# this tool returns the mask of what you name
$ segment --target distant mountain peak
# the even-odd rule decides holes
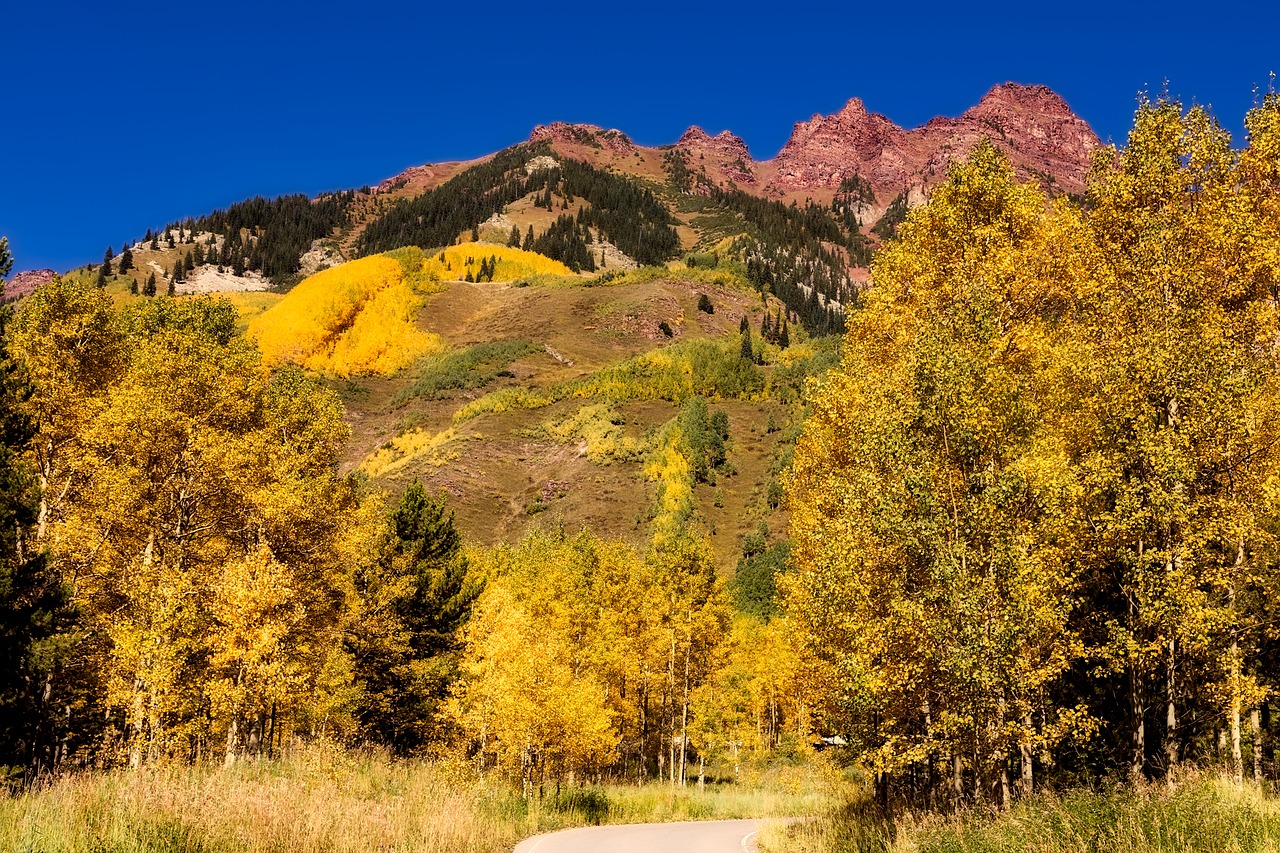
[[[851,98],[839,112],[797,123],[789,140],[772,163],[773,175],[767,183],[768,189],[779,194],[833,190],[855,173],[869,179],[879,196],[935,183],[945,175],[947,162],[965,156],[983,138],[990,138],[1022,174],[1053,178],[1054,184],[1068,191],[1082,191],[1091,151],[1101,143],[1088,124],[1074,114],[1064,99],[1047,86],[1007,83],[992,87],[979,102],[956,118],[938,117],[909,132],[880,114],[868,112],[860,98]]]
[[[529,142],[549,141],[554,144],[602,149],[607,149],[620,154],[631,154],[638,150],[628,135],[617,129],[606,129],[591,124],[556,121],[549,124],[536,126],[530,136]]]

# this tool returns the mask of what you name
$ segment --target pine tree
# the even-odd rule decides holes
[[[44,640],[65,630],[70,620],[65,590],[48,569],[46,557],[36,545],[32,530],[37,519],[39,484],[23,459],[23,449],[35,433],[32,423],[18,408],[27,396],[27,385],[14,361],[9,356],[5,333],[10,308],[0,308],[0,766],[36,768],[50,763],[45,748],[51,745],[43,728],[45,687],[59,656],[53,647],[36,654]],[[13,267],[6,238],[0,238],[0,283]]]
[[[532,251],[535,241],[532,223],[527,230],[522,248],[526,251]]]
[[[520,248],[521,238],[518,226],[514,225],[513,224],[511,233],[507,243],[508,247],[516,248]]]
[[[366,736],[391,748],[395,754],[413,753],[440,734],[439,708],[457,674],[457,654],[460,647],[459,632],[484,584],[470,577],[468,564],[461,550],[461,540],[442,495],[430,496],[419,481],[413,482],[391,515],[389,546],[380,560],[356,580],[368,616],[348,631],[346,642],[355,662],[355,679],[362,688],[362,699],[356,715]]]
[[[150,297],[154,297],[156,294],[156,282],[155,273],[151,272],[149,275],[143,288],[143,295]]]
[[[751,336],[750,328],[748,327],[742,332],[742,337],[740,351],[740,358],[754,363],[756,359]]]
[[[120,256],[119,267],[119,272],[122,274],[134,268],[132,250],[126,246]]]

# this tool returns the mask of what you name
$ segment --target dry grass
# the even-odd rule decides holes
[[[675,789],[665,785],[577,788],[527,803],[500,779],[480,780],[465,766],[447,763],[393,762],[380,757],[315,748],[279,761],[241,764],[228,769],[204,767],[166,767],[68,776],[27,792],[0,799],[0,849],[46,853],[189,851],[219,853],[411,851],[463,853],[509,849],[521,838],[539,832],[588,823],[786,815],[819,810],[828,803],[812,783]]]
[[[1098,850],[1119,853],[1272,853],[1280,849],[1280,802],[1250,785],[1238,787],[1224,778],[1192,776],[1172,791],[1162,784],[1097,791],[1079,790],[1037,796],[999,815],[988,811],[966,811],[956,814],[898,814],[889,822],[864,800],[855,801],[822,819],[786,826],[774,826],[762,833],[761,844],[766,853],[1001,853],[1094,853]]]

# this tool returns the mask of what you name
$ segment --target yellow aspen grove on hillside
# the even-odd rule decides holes
[[[450,246],[427,258],[424,267],[424,275],[435,281],[466,280],[503,283],[516,281],[540,275],[563,276],[573,275],[572,271],[562,263],[537,253],[497,244],[473,242]]]
[[[382,255],[355,260],[320,272],[302,281],[280,302],[253,320],[247,333],[258,342],[267,365],[287,363],[329,375],[390,374],[445,346],[440,337],[417,328],[413,319],[423,303],[423,291],[433,287],[424,272],[425,262],[420,252],[405,250],[393,257]]]

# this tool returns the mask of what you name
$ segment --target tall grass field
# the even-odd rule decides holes
[[[479,779],[469,765],[441,762],[393,761],[379,756],[312,747],[277,761],[245,762],[228,768],[172,766],[70,775],[0,797],[0,850],[28,853],[186,853],[402,853],[474,853],[509,850],[523,837],[560,828],[589,824],[814,814],[832,807],[831,797],[820,792],[827,783],[807,768],[794,768],[743,784],[677,788],[665,784],[593,786],[545,790],[541,798],[522,800],[518,789],[497,778]]]
[[[856,801],[817,820],[767,827],[761,838],[765,853],[1017,853],[1264,853],[1280,850],[1280,801],[1251,786],[1239,787],[1220,777],[1192,776],[1173,789],[1161,784],[1040,795],[1017,804],[1006,813],[967,811],[954,814],[899,815],[887,821],[865,800]]]

